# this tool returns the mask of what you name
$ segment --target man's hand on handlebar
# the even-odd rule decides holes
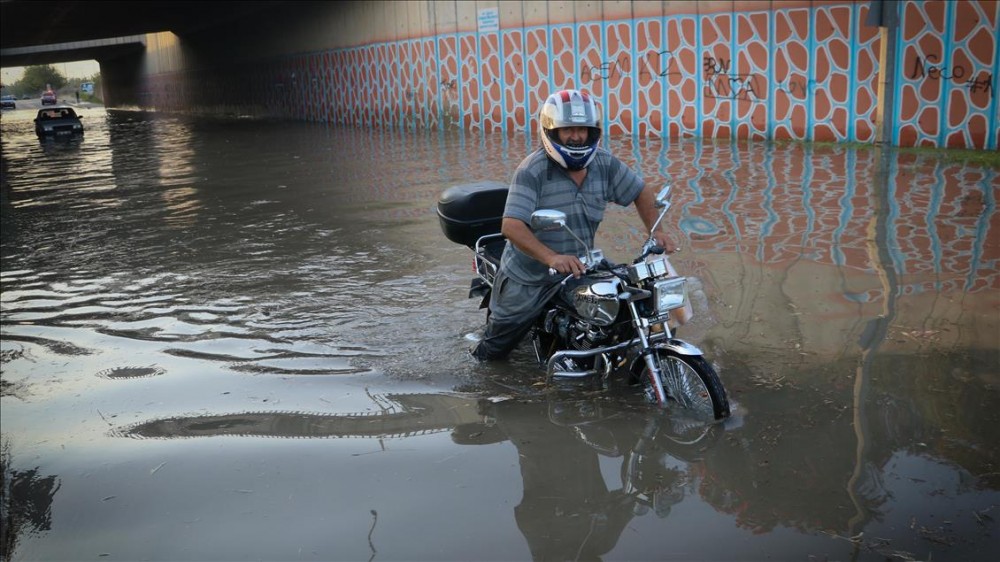
[[[680,248],[675,246],[670,239],[664,232],[657,230],[652,233],[652,236],[658,246],[662,247],[665,253],[670,254],[680,250]]]
[[[560,255],[554,256],[548,260],[547,265],[558,273],[566,275],[572,274],[573,276],[578,278],[585,272],[586,268],[579,258],[569,255]]]

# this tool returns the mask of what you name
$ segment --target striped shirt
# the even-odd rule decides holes
[[[564,169],[549,160],[542,148],[527,156],[516,170],[510,187],[503,216],[520,220],[530,225],[531,214],[538,209],[553,209],[566,213],[568,227],[592,248],[596,232],[603,218],[607,202],[612,201],[625,207],[636,200],[644,187],[644,181],[621,161],[606,150],[600,149],[588,167],[582,186],[578,187]],[[508,243],[503,254],[502,265],[512,279],[525,284],[546,284],[562,276],[549,276],[547,265],[537,261]],[[549,232],[534,232],[535,236],[544,244],[557,253],[580,256],[585,255],[585,250],[573,237],[563,230]]]

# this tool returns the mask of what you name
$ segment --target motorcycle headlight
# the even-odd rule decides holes
[[[687,301],[686,284],[686,277],[674,277],[655,282],[654,288],[654,296],[657,313],[660,315],[664,314],[671,310],[683,307]]]

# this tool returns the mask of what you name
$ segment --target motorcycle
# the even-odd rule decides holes
[[[562,287],[535,322],[529,334],[539,363],[546,369],[547,380],[598,376],[603,386],[622,373],[631,384],[642,384],[647,400],[660,406],[677,405],[698,415],[721,419],[730,415],[730,406],[722,380],[699,348],[676,337],[675,327],[688,319],[687,278],[678,275],[652,236],[671,206],[669,183],[657,194],[656,205],[661,211],[638,255],[630,264],[612,264],[599,248],[591,248],[567,226],[565,212],[543,209],[532,213],[530,226],[534,232],[564,230],[580,245],[585,272],[581,277],[567,276],[561,283]],[[482,298],[480,308],[486,308],[506,241],[500,231],[507,187],[498,183],[480,183],[451,187],[443,193],[437,205],[441,227],[448,239],[472,248],[476,277],[472,280],[469,296]]]

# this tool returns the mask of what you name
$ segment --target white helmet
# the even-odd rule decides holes
[[[567,170],[579,170],[587,167],[596,154],[601,135],[600,117],[593,99],[590,95],[576,90],[563,90],[551,94],[542,105],[539,116],[539,134],[548,157]],[[561,145],[556,129],[565,127],[587,127],[589,131],[585,145]]]

